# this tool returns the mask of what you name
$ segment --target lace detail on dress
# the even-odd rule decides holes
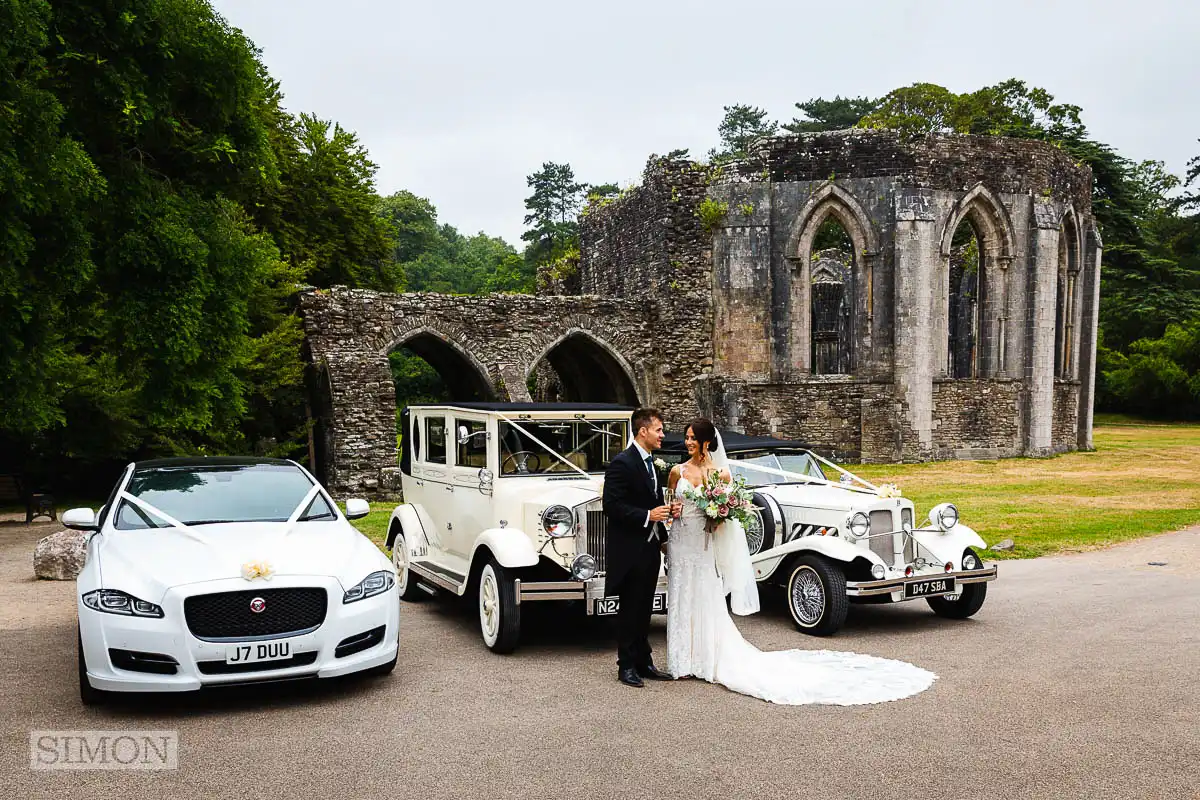
[[[905,662],[846,652],[797,650],[762,652],[743,639],[726,607],[722,583],[716,569],[713,546],[705,547],[704,514],[682,495],[685,478],[681,474],[675,493],[684,506],[681,518],[672,525],[669,541],[667,644],[668,671],[676,678],[691,676],[723,685],[734,691],[779,704],[795,705],[808,704],[857,705],[897,700],[926,690],[937,677],[932,673]]]

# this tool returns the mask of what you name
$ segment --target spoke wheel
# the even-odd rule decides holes
[[[520,608],[516,601],[516,589],[514,579],[492,558],[481,570],[477,589],[479,618],[481,634],[485,644],[495,653],[510,653],[517,647],[520,628]]]
[[[848,613],[845,576],[840,567],[817,555],[803,555],[793,562],[787,585],[788,607],[794,622],[801,631],[812,635],[825,636],[836,632],[843,624]]]
[[[391,560],[396,570],[398,593],[401,598],[410,602],[421,599],[424,595],[421,589],[417,587],[412,577],[410,567],[410,556],[405,534],[401,531],[397,535],[393,543]]]

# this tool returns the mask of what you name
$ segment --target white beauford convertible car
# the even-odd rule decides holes
[[[364,671],[389,673],[395,666],[398,648],[399,606],[393,565],[347,521],[369,513],[365,500],[348,500],[345,515],[309,472],[287,460],[236,458],[155,459],[128,465],[99,515],[86,508],[71,509],[61,519],[67,527],[90,532],[85,565],[77,579],[79,630],[78,673],[81,698],[86,704],[100,701],[106,692],[174,692],[235,683],[335,676]]]
[[[783,586],[792,620],[802,632],[824,636],[836,632],[846,620],[849,603],[892,603],[924,598],[936,615],[962,620],[975,614],[985,602],[988,581],[996,579],[997,567],[984,564],[978,550],[987,546],[978,533],[960,522],[956,506],[944,502],[928,510],[928,524],[917,527],[914,504],[891,486],[876,486],[813,453],[801,443],[729,433],[723,437],[732,472],[752,487],[760,524],[746,534],[759,584]],[[681,435],[675,433],[664,442],[664,459],[676,463],[686,458]],[[839,477],[829,481],[823,467]]]

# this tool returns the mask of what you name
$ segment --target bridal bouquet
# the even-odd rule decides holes
[[[697,505],[707,518],[707,527],[712,530],[725,521],[732,520],[740,522],[744,528],[749,527],[755,514],[751,493],[745,486],[744,479],[740,476],[732,481],[726,481],[716,472],[711,472],[705,479],[701,487],[689,487],[684,490],[684,497]]]

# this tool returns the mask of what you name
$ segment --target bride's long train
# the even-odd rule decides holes
[[[694,676],[773,703],[791,705],[817,704],[858,705],[898,700],[926,690],[937,678],[933,673],[905,662],[855,653],[821,650],[760,651],[744,639],[727,611],[722,581],[717,573],[713,548],[706,547],[703,514],[686,501],[684,515],[672,526],[669,558],[668,671],[676,678]],[[677,491],[682,494],[683,478]]]

